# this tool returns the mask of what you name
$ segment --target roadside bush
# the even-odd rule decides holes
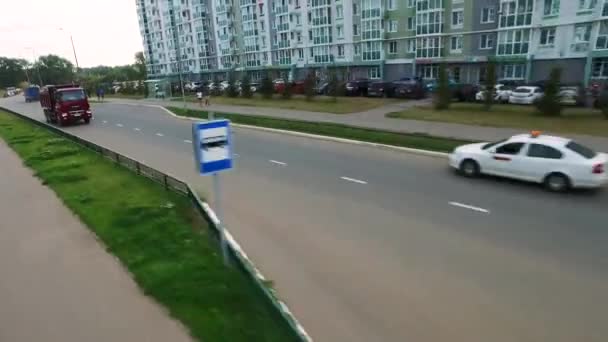
[[[222,92],[221,90],[220,81],[218,77],[219,76],[215,76],[213,81],[213,85],[211,89],[211,95],[216,96],[220,96]]]
[[[273,96],[274,90],[273,83],[271,77],[270,72],[267,71],[262,80],[260,88],[260,91],[265,99],[271,99]]]
[[[227,96],[233,98],[238,97],[238,91],[235,84],[235,80],[234,73],[231,72],[229,75],[228,80],[228,84],[225,91]]]
[[[337,96],[341,95],[340,92],[340,84],[336,73],[335,70],[331,70],[330,73],[328,83],[328,89],[327,91],[328,95],[332,97],[334,101],[337,101]]]
[[[310,71],[307,75],[307,76],[304,83],[304,87],[306,99],[309,101],[313,100],[316,94],[315,91],[316,77],[314,71]]]
[[[449,84],[448,76],[445,63],[441,63],[439,69],[439,73],[437,93],[435,95],[434,102],[434,106],[436,110],[444,110],[449,109],[450,104],[452,95]]]
[[[246,72],[242,80],[241,81],[241,95],[245,98],[251,98],[253,94],[252,95],[251,89],[251,85],[249,76]]]
[[[294,83],[287,81],[284,84],[284,86],[281,95],[283,99],[288,100],[292,98],[293,92],[293,88],[292,90],[293,84]]]
[[[493,104],[496,91],[496,66],[495,62],[491,61],[487,64],[486,73],[486,77],[484,97],[484,106],[487,111],[489,111]]]
[[[597,99],[597,106],[603,114],[604,118],[608,120],[608,91],[602,91],[599,95]]]
[[[561,68],[552,68],[549,79],[544,90],[544,95],[535,104],[540,113],[541,114],[547,116],[561,116],[562,106],[559,92],[560,90]]]

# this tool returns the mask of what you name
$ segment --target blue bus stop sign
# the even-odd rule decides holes
[[[222,171],[231,169],[233,167],[232,144],[230,130],[230,122],[227,120],[216,120],[212,121],[192,123],[192,128],[193,144],[197,171],[202,175],[214,174]]]

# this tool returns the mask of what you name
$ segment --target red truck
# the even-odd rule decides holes
[[[61,126],[77,122],[83,120],[85,124],[89,124],[92,117],[92,112],[86,95],[83,89],[77,85],[71,84],[69,85],[48,85],[42,88],[40,92],[40,101],[47,123],[54,123]]]

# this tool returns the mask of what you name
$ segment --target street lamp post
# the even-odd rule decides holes
[[[39,67],[36,62],[36,56],[34,48],[30,47],[26,47],[27,50],[31,50],[32,51],[33,63],[36,67],[36,69],[38,73],[39,82],[39,86],[43,86],[43,84]]]
[[[76,71],[80,70],[79,69],[79,64],[75,47],[73,39],[73,37],[69,32],[68,34],[70,35],[70,39],[73,52],[76,65]],[[67,33],[63,28],[59,28],[59,30]]]

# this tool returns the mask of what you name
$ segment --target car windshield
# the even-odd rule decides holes
[[[502,143],[508,140],[506,139],[502,139],[504,140],[499,140],[501,141],[487,143],[484,145],[482,147],[483,150],[486,150],[492,147]]]
[[[84,91],[80,89],[76,90],[68,90],[59,92],[60,98],[63,101],[72,101],[83,100],[85,97]]]
[[[587,159],[591,159],[595,157],[597,153],[591,149],[587,147],[577,143],[573,141],[571,141],[565,146],[569,149],[573,151]]]

